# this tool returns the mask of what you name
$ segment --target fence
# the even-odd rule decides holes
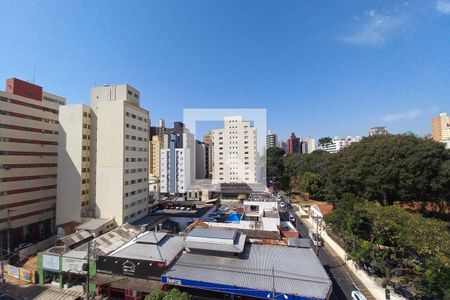
[[[40,251],[42,251],[51,247],[55,245],[57,239],[56,236],[52,236],[52,237],[37,243],[31,246],[26,248],[19,251],[18,254],[21,260],[28,257],[33,255]]]

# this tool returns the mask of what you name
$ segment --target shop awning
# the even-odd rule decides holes
[[[120,289],[126,289],[149,293],[153,290],[160,290],[163,284],[159,281],[153,280],[148,280],[142,279],[123,276],[107,274],[97,273],[91,278],[91,282],[96,284],[96,285],[105,287],[109,286]]]

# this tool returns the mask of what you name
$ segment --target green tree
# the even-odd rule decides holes
[[[167,292],[163,299],[164,300],[189,300],[190,298],[188,293],[179,291],[181,290],[175,289],[171,289],[171,290]]]
[[[333,201],[348,192],[371,201],[377,201],[383,204],[392,204],[397,201],[407,202],[411,201],[431,201],[448,203],[450,187],[450,152],[442,144],[432,141],[405,135],[388,135],[363,138],[360,143],[355,143],[339,152],[330,159],[327,170],[327,184],[334,195],[327,200]]]
[[[283,163],[283,159],[282,159],[285,154],[285,151],[281,148],[276,147],[272,147],[267,149],[266,153],[267,163],[267,178],[269,178],[278,177],[282,175],[284,167]]]
[[[149,294],[145,297],[145,300],[189,300],[190,296],[186,292],[182,292],[179,290],[175,288],[174,288],[166,292],[159,290],[154,290]]]
[[[300,183],[300,189],[304,192],[310,193],[309,194],[310,198],[315,199],[322,199],[323,197],[323,193],[322,191],[323,187],[322,178],[319,174],[311,172],[305,172],[301,178]]]
[[[327,146],[333,143],[333,139],[330,137],[321,137],[323,138],[319,138],[318,143],[318,145],[322,147]]]

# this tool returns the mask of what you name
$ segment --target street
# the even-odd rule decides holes
[[[350,279],[346,274],[343,269],[341,265],[335,261],[331,255],[327,251],[324,247],[319,247],[319,259],[330,277],[333,285],[333,289],[331,299],[351,299],[351,292],[357,289]],[[296,218],[296,228],[302,238],[308,238],[308,229],[303,223],[299,217],[295,213],[294,208],[289,209],[279,207],[280,216],[282,221],[289,221],[289,212]]]

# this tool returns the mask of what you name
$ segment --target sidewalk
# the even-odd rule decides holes
[[[328,253],[337,263],[344,271],[344,272],[352,283],[357,287],[360,292],[362,292],[366,296],[367,300],[377,300],[370,292],[357,276],[356,277],[347,265],[328,244],[329,243],[324,243],[324,248]],[[309,221],[309,219],[301,218],[302,212],[301,208],[295,212],[298,217],[309,230],[313,229],[313,225]]]

